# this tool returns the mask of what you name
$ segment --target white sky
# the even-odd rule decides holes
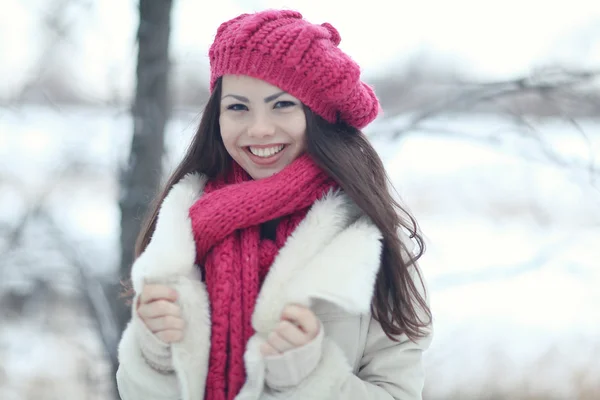
[[[172,56],[178,63],[199,69],[199,74],[206,74],[201,65],[206,59],[207,50],[220,23],[243,12],[280,7],[297,9],[314,23],[330,22],[340,31],[342,39],[340,47],[351,55],[362,67],[367,76],[399,66],[401,62],[422,49],[440,56],[440,61],[452,63],[484,77],[503,77],[524,73],[535,65],[554,59],[565,60],[576,65],[600,65],[600,2],[596,0],[486,0],[374,0],[353,2],[346,0],[216,0],[174,0],[172,42]],[[136,2],[124,0],[88,0],[90,7],[75,6],[66,9],[76,34],[64,47],[60,57],[71,66],[70,73],[93,93],[101,95],[110,88],[131,85],[136,54],[135,35],[138,21]],[[41,0],[3,0],[3,11],[0,15],[0,73],[5,77],[0,84],[0,96],[17,89],[27,76],[35,73],[35,62],[48,36],[40,27],[40,17],[50,2]],[[87,4],[81,0],[75,4]]]

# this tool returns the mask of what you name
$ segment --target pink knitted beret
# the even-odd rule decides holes
[[[269,10],[252,14],[243,14],[220,25],[209,51],[211,70],[210,87],[211,93],[218,78],[226,74],[245,75],[261,79],[295,96],[317,114],[333,124],[339,119],[351,126],[361,129],[376,118],[380,109],[379,102],[372,88],[360,80],[360,66],[337,47],[341,39],[337,30],[327,22],[317,26],[305,20],[299,12],[288,10]]]

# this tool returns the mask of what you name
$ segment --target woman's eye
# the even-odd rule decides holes
[[[274,108],[284,108],[291,107],[295,105],[295,103],[291,101],[279,101],[275,103]]]
[[[227,106],[228,111],[229,110],[238,111],[246,111],[248,110],[247,106],[246,106],[242,104],[234,104]]]

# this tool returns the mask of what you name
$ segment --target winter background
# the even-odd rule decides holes
[[[415,125],[418,109],[390,113],[386,113],[367,128],[403,201],[417,218],[428,248],[420,263],[428,282],[435,321],[435,339],[425,358],[427,399],[600,399],[600,190],[596,160],[600,155],[600,112],[571,119],[563,115],[531,116],[474,111],[439,113]],[[92,318],[81,289],[97,293],[103,281],[113,279],[119,264],[119,170],[125,164],[130,148],[132,128],[129,106],[135,83],[137,3],[112,0],[77,1],[3,0],[0,15],[0,151],[0,399],[110,399],[110,369],[100,336],[111,323],[109,315]],[[176,165],[198,123],[208,75],[206,53],[219,23],[240,13],[268,7],[296,7],[312,21],[330,21],[342,34],[342,48],[363,66],[365,79],[376,82],[416,66],[429,83],[443,75],[480,81],[502,81],[524,76],[547,64],[600,68],[600,6],[584,0],[478,2],[469,0],[412,2],[374,0],[352,4],[341,1],[232,1],[206,2],[179,0],[174,2],[171,39],[172,89],[178,100],[167,127],[165,171]]]

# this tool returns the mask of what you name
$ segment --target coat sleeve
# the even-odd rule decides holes
[[[399,400],[421,400],[425,377],[422,362],[423,351],[427,349],[431,341],[431,334],[413,342],[405,336],[397,343],[388,338],[378,322],[372,319],[370,325],[365,352],[361,362],[361,367],[357,375],[350,374],[341,387],[342,397],[346,399]]]
[[[352,375],[342,384],[342,392],[347,393],[344,397],[348,399],[407,400],[421,400],[425,381],[425,376],[422,359],[424,351],[429,348],[432,340],[432,325],[431,320],[424,332],[424,336],[413,341],[405,335],[401,335],[397,341],[393,341],[386,335],[381,326],[375,319],[371,318],[366,344],[359,371],[356,376]],[[412,277],[421,296],[429,303],[426,287],[416,272],[418,267],[414,267]],[[425,321],[426,316],[422,311],[417,315]]]
[[[116,376],[118,392],[122,400],[177,400],[181,398],[178,380],[171,366],[171,351],[170,347],[151,334],[134,310],[132,314],[132,319],[123,333],[119,346],[119,366]]]
[[[340,347],[330,338],[325,338],[321,360],[316,368],[304,381],[287,393],[288,397],[296,399],[331,400],[341,398],[348,400],[422,400],[425,377],[422,358],[425,350],[429,347],[432,340],[432,323],[424,331],[424,336],[414,341],[410,340],[406,335],[402,335],[395,341],[387,337],[380,324],[371,317],[365,347],[358,371],[355,375],[349,363]],[[418,285],[421,281],[417,279],[417,287],[423,288],[421,292],[428,303],[424,285]],[[267,396],[264,398],[278,398]]]
[[[350,400],[421,400],[425,377],[422,362],[422,354],[432,341],[430,334],[414,342],[405,337],[399,341],[392,341],[385,334],[377,321],[372,320],[365,350],[358,373],[354,374],[349,363],[340,347],[333,341],[326,337],[324,341],[322,357],[316,369],[303,381],[298,385],[282,394],[270,389],[261,399],[277,399],[281,398],[323,400],[345,399]]]

